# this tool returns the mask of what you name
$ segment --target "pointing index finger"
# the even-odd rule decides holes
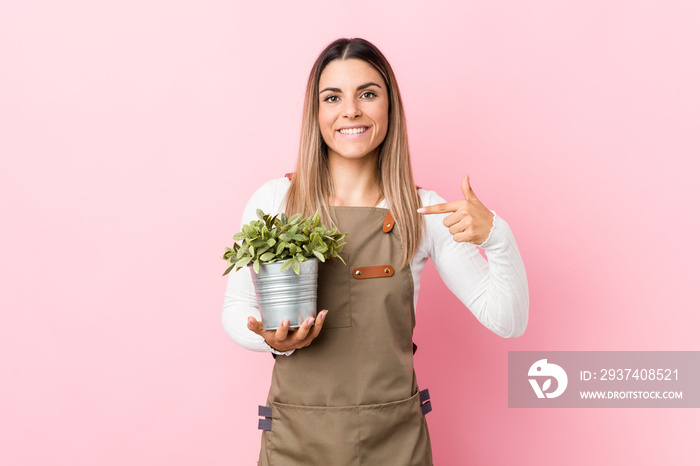
[[[436,214],[445,213],[456,212],[457,210],[463,202],[461,201],[454,201],[450,202],[428,206],[421,207],[416,211],[421,214]]]

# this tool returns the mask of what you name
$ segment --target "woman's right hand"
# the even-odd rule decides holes
[[[248,328],[255,333],[263,337],[268,345],[277,351],[282,352],[305,347],[309,345],[318,335],[321,330],[325,317],[328,311],[323,309],[318,315],[316,319],[312,317],[307,318],[298,329],[289,329],[289,319],[285,319],[276,330],[263,330],[263,324],[250,315],[248,318]]]

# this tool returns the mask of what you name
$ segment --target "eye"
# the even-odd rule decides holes
[[[332,95],[332,94],[328,96],[322,101],[327,102],[334,103],[338,101],[338,97],[336,95]]]
[[[372,91],[365,91],[361,96],[361,98],[370,99],[374,99],[372,98],[377,97],[377,94]]]

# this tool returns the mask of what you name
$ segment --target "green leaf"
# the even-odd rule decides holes
[[[247,265],[251,262],[252,258],[253,257],[248,256],[241,259],[237,262],[236,262],[235,266],[238,268],[241,268]]]
[[[289,223],[293,225],[294,225],[298,224],[301,220],[302,218],[302,214],[298,213],[296,214],[295,214],[290,218],[289,219]]]
[[[264,245],[256,250],[256,255],[259,256],[267,251],[272,247],[266,243]]]
[[[231,264],[225,271],[222,275],[223,276],[227,275],[235,266],[235,264]]]
[[[257,235],[255,228],[249,225],[243,225],[242,229],[246,237],[251,238],[255,238]]]
[[[300,274],[300,266],[299,262],[295,256],[292,260],[292,267],[294,272],[298,275]]]
[[[253,264],[253,268],[256,274],[259,273],[260,263],[259,258],[258,260],[257,258]]]
[[[288,219],[285,213],[281,213],[280,218],[281,224],[286,225],[288,223]]]
[[[305,242],[309,240],[310,239],[306,236],[302,234],[296,234],[291,238],[295,241],[301,242]]]
[[[275,246],[276,242],[277,241],[273,238],[269,238],[271,239],[268,239],[267,244],[271,247]]]
[[[277,255],[273,252],[266,252],[260,256],[260,260],[264,262],[268,262],[274,260],[276,256]]]
[[[256,209],[256,213],[257,217],[263,221],[265,221],[265,216],[264,212],[260,209]]]
[[[283,242],[279,242],[277,246],[276,253],[278,255],[280,255],[284,249],[286,245],[287,244]]]
[[[315,250],[312,251],[312,252],[321,262],[325,262],[325,257],[319,252]]]
[[[241,241],[245,239],[246,237],[246,236],[245,232],[242,231],[237,233],[233,236],[234,241]]]
[[[285,261],[283,265],[281,266],[280,271],[283,272],[289,269],[293,264],[293,259],[287,259],[289,260]]]
[[[279,239],[285,242],[290,242],[292,239],[290,235],[286,233],[282,233],[281,235],[280,233]]]

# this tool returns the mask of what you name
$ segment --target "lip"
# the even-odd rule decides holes
[[[338,131],[346,129],[366,128],[369,128],[369,126],[365,125],[357,125],[353,126],[350,126],[342,127],[337,130]]]
[[[366,125],[356,125],[352,126],[348,126],[340,128],[336,131],[340,136],[345,137],[361,137],[367,134],[370,127]],[[356,129],[358,128],[365,128],[365,131],[361,132],[362,133],[350,134],[345,134],[341,133],[341,130]]]

